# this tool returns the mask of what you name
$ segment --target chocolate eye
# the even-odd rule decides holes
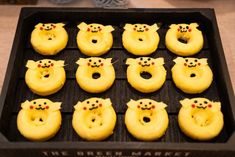
[[[39,63],[42,63],[42,61],[39,61]]]
[[[194,103],[197,103],[197,100],[195,100]]]
[[[143,60],[142,56],[140,59],[141,60]]]
[[[51,63],[51,61],[48,61],[48,63]]]
[[[195,59],[195,62],[197,62],[197,59]]]
[[[43,28],[45,25],[46,24],[42,24]]]
[[[146,26],[142,26],[145,28],[146,28]]]
[[[142,102],[139,103],[142,104]]]
[[[100,29],[100,26],[98,26],[98,29]]]
[[[98,61],[101,62],[101,60]]]
[[[149,102],[150,105],[153,103]]]
[[[90,27],[93,27],[91,24]]]
[[[91,58],[90,60],[89,58],[89,62],[92,62]]]
[[[185,59],[186,62],[188,62],[188,59]]]
[[[206,104],[209,102],[205,101],[203,102]]]
[[[96,100],[96,104],[97,103],[100,101]]]
[[[50,25],[53,26],[53,24]]]
[[[179,26],[180,29],[182,29],[182,26]]]
[[[33,102],[33,104],[36,104],[36,102]]]
[[[48,103],[44,102],[44,106],[45,105]]]
[[[148,58],[148,61],[152,60],[150,59],[152,58]]]
[[[187,29],[190,27],[186,26],[186,30]]]
[[[91,102],[87,101],[87,105],[88,104]]]
[[[137,25],[134,26],[137,27]]]

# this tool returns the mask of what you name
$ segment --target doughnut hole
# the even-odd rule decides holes
[[[96,72],[92,74],[92,78],[95,79],[99,79],[101,76],[101,74],[97,72]]]
[[[144,79],[149,79],[153,76],[148,72],[144,71],[140,73],[140,76]]]
[[[200,109],[196,109],[196,110],[192,112],[192,116],[191,116],[193,120],[195,123],[196,124],[202,127],[208,126],[211,122],[211,117],[213,117],[213,115],[211,111],[207,110]]]
[[[35,125],[37,126],[44,125],[46,123],[48,116],[48,114],[46,112],[42,113],[39,112],[44,112],[42,111],[38,111],[39,113],[36,113],[36,112],[29,115],[29,121]]]

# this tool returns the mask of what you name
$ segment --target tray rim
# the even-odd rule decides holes
[[[142,8],[120,9],[112,9],[90,8],[76,8],[70,7],[66,8],[36,7],[25,7],[21,9],[21,10],[16,31],[8,64],[5,77],[2,89],[0,100],[0,118],[2,115],[2,111],[4,106],[4,102],[6,98],[7,91],[9,87],[9,82],[12,74],[11,72],[14,67],[13,65],[16,58],[17,49],[17,45],[19,45],[20,39],[21,28],[23,24],[24,19],[37,12],[54,12],[58,11],[71,12],[154,12],[169,13],[169,11],[177,12],[181,13],[183,12],[190,13],[195,12],[199,12],[211,20],[215,35],[219,37],[216,41],[215,45],[218,50],[219,59],[220,59],[223,70],[222,72],[225,77],[225,86],[227,90],[229,102],[230,102],[233,116],[233,129],[235,126],[235,105],[232,105],[235,101],[234,93],[232,87],[231,81],[228,70],[227,65],[225,58],[220,36],[217,22],[214,9],[212,8],[176,8],[178,9],[170,8]],[[91,142],[48,142],[43,143],[23,142],[8,141],[0,132],[0,149],[21,149],[30,148],[34,149],[51,147],[51,149],[59,148],[88,149],[118,149],[148,149],[155,148],[163,150],[182,150],[182,146],[186,150],[206,150],[213,150],[215,151],[220,150],[235,151],[235,147],[233,147],[235,144],[235,132],[233,132],[227,142],[223,143],[190,143],[150,142]],[[212,17],[208,17],[209,14]],[[112,147],[110,148],[110,144]]]

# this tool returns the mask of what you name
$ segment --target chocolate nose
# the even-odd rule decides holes
[[[39,104],[39,107],[41,107],[41,104]]]
[[[203,103],[198,104],[201,106],[202,104]]]
[[[147,63],[147,61],[144,61],[144,63]]]
[[[96,104],[92,104],[93,108],[95,105]]]
[[[147,105],[144,106],[147,107]]]
[[[190,64],[193,64],[191,61]]]

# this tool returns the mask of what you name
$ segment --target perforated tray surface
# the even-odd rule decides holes
[[[89,143],[81,139],[74,131],[71,123],[73,111],[73,107],[77,102],[92,97],[110,98],[112,102],[118,118],[114,134],[101,143],[112,142],[111,145],[119,142],[121,150],[124,147],[120,143],[141,143],[141,145],[152,143],[156,144],[171,143],[184,144],[182,143],[195,144],[197,149],[201,148],[201,142],[195,141],[188,138],[181,132],[178,126],[177,119],[178,112],[181,106],[179,101],[185,98],[204,97],[216,101],[221,101],[222,105],[222,111],[224,115],[225,124],[223,129],[219,136],[205,143],[208,144],[220,144],[221,148],[226,148],[228,142],[234,131],[234,103],[234,95],[231,86],[217,28],[216,22],[213,10],[207,9],[143,9],[117,10],[71,9],[47,9],[34,8],[36,9],[25,8],[21,14],[17,31],[8,67],[7,74],[2,93],[1,102],[2,107],[1,126],[2,138],[11,143],[28,141],[18,132],[16,124],[16,118],[20,108],[20,104],[26,100],[32,100],[40,97],[30,91],[25,82],[24,77],[27,68],[25,67],[27,60],[38,60],[48,58],[58,60],[65,60],[66,82],[63,88],[55,94],[44,97],[54,101],[58,101],[62,102],[62,111],[63,122],[60,130],[54,138],[50,139],[47,143],[62,142],[69,142],[72,146],[74,142],[85,142],[89,150]],[[214,76],[213,84],[204,92],[200,94],[189,95],[182,92],[174,86],[171,76],[171,69],[174,64],[173,59],[177,56],[170,52],[165,46],[165,34],[170,24],[175,23],[190,23],[196,22],[200,25],[199,29],[203,32],[205,44],[202,50],[192,57],[204,58],[208,58],[209,65],[212,69]],[[160,38],[160,43],[158,49],[149,57],[163,57],[165,61],[165,67],[167,71],[167,79],[162,88],[155,92],[148,94],[144,94],[137,91],[130,86],[127,81],[125,60],[130,57],[137,58],[125,50],[122,45],[121,37],[125,23],[145,23],[150,25],[156,23],[161,26],[158,31]],[[97,94],[91,94],[84,91],[79,87],[76,81],[75,73],[78,66],[75,62],[81,57],[88,58],[79,51],[76,42],[76,37],[78,30],[77,25],[83,21],[87,23],[100,23],[105,25],[110,24],[116,29],[113,33],[114,43],[110,51],[101,57],[113,59],[116,76],[116,80],[111,88],[103,93]],[[129,134],[124,124],[124,115],[127,108],[126,103],[131,99],[137,100],[142,98],[150,98],[159,101],[163,101],[168,105],[167,110],[169,117],[169,126],[165,135],[158,140],[151,142],[142,142],[137,140]],[[35,52],[30,44],[30,35],[35,25],[40,22],[44,23],[51,22],[62,22],[67,23],[65,27],[69,36],[69,42],[64,50],[54,56],[43,56]],[[93,146],[97,144],[92,143]]]

